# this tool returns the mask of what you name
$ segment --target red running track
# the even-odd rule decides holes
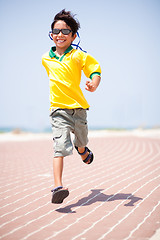
[[[91,165],[84,164],[76,151],[70,156],[65,159],[64,174],[64,186],[68,187],[70,191],[69,197],[65,199],[64,203],[60,205],[51,204],[51,194],[50,190],[53,188],[52,165],[52,139],[48,139],[40,140],[0,142],[0,156],[1,172],[0,179],[1,183],[0,190],[0,209],[1,213],[0,222],[0,239],[9,240],[29,239],[30,240],[50,240],[54,239],[59,240],[99,240],[103,239],[112,240],[143,240],[150,239],[160,227],[160,139],[156,138],[129,136],[112,136],[95,137],[90,137],[89,147],[94,151],[95,159]]]

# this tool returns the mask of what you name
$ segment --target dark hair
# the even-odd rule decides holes
[[[72,36],[77,32],[80,27],[80,24],[78,20],[74,18],[76,16],[74,15],[69,11],[65,11],[65,9],[63,9],[63,10],[59,12],[59,13],[55,15],[54,20],[51,25],[51,30],[53,30],[54,26],[57,21],[62,20],[71,28],[72,32]]]

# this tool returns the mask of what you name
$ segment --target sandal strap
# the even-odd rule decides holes
[[[63,188],[64,187],[61,186],[57,187],[51,190],[51,192],[54,192],[59,190]]]
[[[90,164],[92,162],[93,154],[92,152],[89,152],[89,155],[86,157],[87,158],[82,161],[85,163],[89,162],[87,161],[90,160],[91,160]]]

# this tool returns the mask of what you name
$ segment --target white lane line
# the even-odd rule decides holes
[[[136,205],[134,209],[131,210],[133,211],[131,211],[127,214],[122,219],[118,221],[118,223],[113,226],[110,230],[101,236],[98,240],[102,240],[103,239],[111,232],[120,224],[132,214],[145,200],[155,191],[160,187],[160,184],[154,188],[143,200]],[[136,194],[134,193],[138,191],[137,190],[133,193],[134,194]]]
[[[160,205],[160,201],[153,207],[152,211],[149,212],[147,216],[143,219],[143,221],[138,224],[137,227],[130,232],[129,236],[124,239],[124,240],[128,240],[132,238],[131,237],[134,233],[135,232],[143,225],[148,218],[152,215],[155,210],[156,212],[157,207]]]
[[[28,188],[24,189],[23,190],[16,193],[12,195],[8,196],[2,199],[4,200],[9,199],[7,198],[11,197],[15,196],[19,194],[23,194],[24,192],[29,191],[33,189],[37,188],[43,185],[45,185],[50,182],[51,182],[51,180],[47,180],[49,181],[43,182],[41,183]],[[7,204],[1,207],[0,208],[1,209],[2,209],[9,206],[9,205],[13,205],[13,203],[16,203],[21,200],[27,197],[28,196],[32,195],[40,191],[38,190],[28,195],[25,195],[25,197],[19,199],[13,202]],[[45,188],[40,189],[43,190],[47,188]]]
[[[29,182],[23,183],[25,184],[19,185],[17,186],[12,188],[0,193],[0,195],[3,194],[8,193],[6,192],[10,192],[18,188],[20,188],[24,187],[28,185],[32,185],[32,182],[34,185],[34,181],[35,182],[41,181],[36,177],[38,176],[34,177],[37,179],[30,181],[32,179],[29,179]],[[25,191],[26,191],[31,188],[31,187],[25,189],[24,189],[21,191],[11,195],[4,197],[3,200],[8,199],[6,198],[12,197],[16,195]],[[33,188],[33,186],[32,187]]]
[[[27,197],[28,197],[37,193],[39,193],[40,190],[37,190],[37,191],[30,193],[32,194],[26,195],[20,199],[19,199],[13,202],[16,203],[26,198]],[[10,212],[7,212],[4,214],[0,216],[0,218],[1,218],[13,212],[15,212],[15,210],[14,210]],[[48,189],[45,187],[46,188],[42,188],[41,191]],[[6,207],[12,204],[8,204],[3,207]],[[1,208],[3,208],[2,206]]]
[[[28,215],[42,208],[40,205],[39,207],[38,207],[32,211],[29,211],[22,215],[16,217],[12,219],[7,222],[4,222],[4,223],[0,225],[0,228],[2,228],[6,225],[15,221],[18,220],[18,219]],[[50,201],[44,204],[43,203],[43,207],[44,207],[50,204],[51,202]],[[46,197],[50,194],[47,194],[43,196],[38,199],[39,200],[42,198]],[[36,202],[37,200],[36,198],[33,202],[32,200],[32,203]],[[20,207],[16,209],[16,211],[22,208]],[[26,207],[30,204],[26,204],[24,206]],[[5,216],[5,215],[6,214],[2,215]]]
[[[7,187],[14,184],[18,184],[22,182],[22,179],[25,180],[25,181],[28,180],[28,179],[26,179],[26,176],[21,177],[20,180],[16,180],[17,178],[14,178],[14,181],[12,181],[11,183],[8,183],[5,186],[3,182],[3,186],[0,187],[0,190],[1,188],[5,188]],[[30,177],[29,179],[34,179],[37,178],[37,176]],[[29,176],[31,176],[31,174],[28,174]],[[2,193],[2,192],[0,194]],[[16,181],[15,180],[16,180]]]
[[[29,169],[24,172],[24,169],[24,168],[22,168],[23,171],[20,171],[24,173],[22,175],[22,173],[15,176],[15,173],[11,175],[10,173],[9,178],[9,179],[7,179],[6,179],[6,175],[1,179],[2,181],[3,186],[0,187],[1,188],[14,184],[15,183],[11,180],[10,179],[14,178],[12,179],[21,181],[21,179],[27,178],[33,175],[37,174],[37,170],[39,173],[42,173],[42,169],[40,169],[34,168],[33,170]],[[46,166],[43,168],[46,173],[48,171],[48,167],[47,169]],[[4,185],[4,179],[5,181],[8,180],[9,180],[10,181],[6,182],[6,185]],[[8,171],[6,171],[6,174],[8,174]],[[12,170],[15,168],[10,169]]]

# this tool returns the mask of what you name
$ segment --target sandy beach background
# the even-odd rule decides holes
[[[153,138],[160,138],[160,129],[135,129],[131,130],[89,130],[89,135],[88,133],[89,138],[92,137],[107,137],[128,136],[146,137]],[[15,130],[11,132],[1,133],[0,136],[0,140],[1,142],[6,141],[21,141],[40,140],[47,140],[52,139],[52,133],[39,133],[25,132],[17,130]]]

